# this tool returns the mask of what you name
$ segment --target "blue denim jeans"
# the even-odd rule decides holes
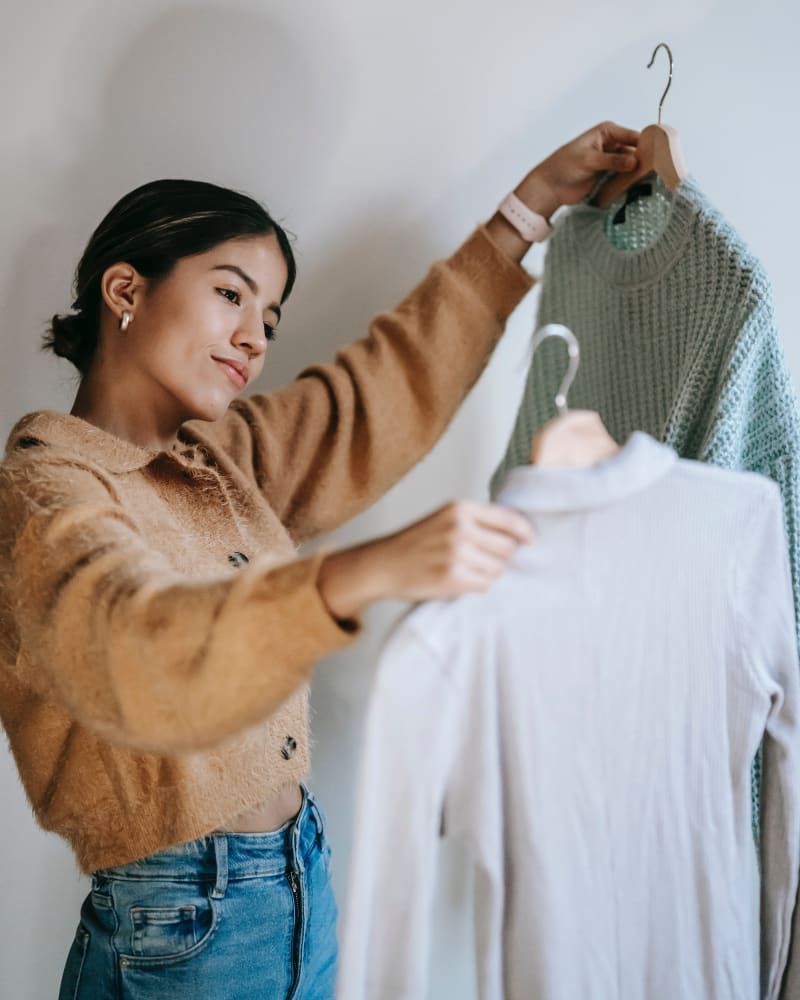
[[[333,1000],[337,957],[336,925],[337,909],[330,882],[330,847],[326,841],[323,814],[305,786],[300,813],[275,832],[252,834],[215,834],[168,849],[124,865],[95,871],[63,975],[58,1000],[282,1000]]]

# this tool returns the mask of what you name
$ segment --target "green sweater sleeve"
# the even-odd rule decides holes
[[[711,413],[707,416],[698,454],[699,459],[722,467],[759,473],[775,481],[781,492],[794,594],[796,621],[800,623],[800,420],[797,399],[776,326],[770,295],[763,295],[750,313],[728,359],[721,368],[721,381]]]

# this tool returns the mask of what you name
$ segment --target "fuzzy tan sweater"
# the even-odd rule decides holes
[[[188,422],[180,429],[181,448],[170,452],[142,449],[70,415],[39,411],[23,418],[11,432],[0,472],[0,713],[25,789],[39,823],[69,841],[84,872],[122,863],[208,833],[308,772],[308,683],[316,660],[352,642],[359,628],[345,629],[330,616],[316,586],[321,555],[298,558],[297,545],[337,527],[382,495],[433,446],[485,366],[511,312],[533,281],[479,229],[449,259],[439,262],[396,309],[375,319],[368,336],[345,347],[331,364],[311,367],[278,391],[237,400],[218,423]]]

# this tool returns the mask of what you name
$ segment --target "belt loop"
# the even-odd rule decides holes
[[[307,788],[301,782],[302,798],[301,807],[290,828],[291,846],[291,857],[290,862],[293,871],[300,873],[304,871],[305,866],[300,845],[300,838],[303,824],[305,823],[309,811],[308,796]]]
[[[304,810],[301,810],[301,814],[296,819],[291,828],[291,862],[292,870],[298,873],[303,872],[305,867],[300,848],[300,824]]]
[[[317,831],[317,842],[320,848],[325,837],[325,822],[321,810],[313,797],[309,797],[309,807],[311,815],[314,820]]]
[[[214,843],[216,866],[216,882],[211,892],[211,896],[216,899],[224,898],[228,883],[228,840],[226,835],[214,834]]]

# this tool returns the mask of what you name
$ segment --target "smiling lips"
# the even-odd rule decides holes
[[[214,357],[215,362],[217,362],[237,389],[241,389],[245,387],[248,381],[248,370],[246,365],[234,359]]]

